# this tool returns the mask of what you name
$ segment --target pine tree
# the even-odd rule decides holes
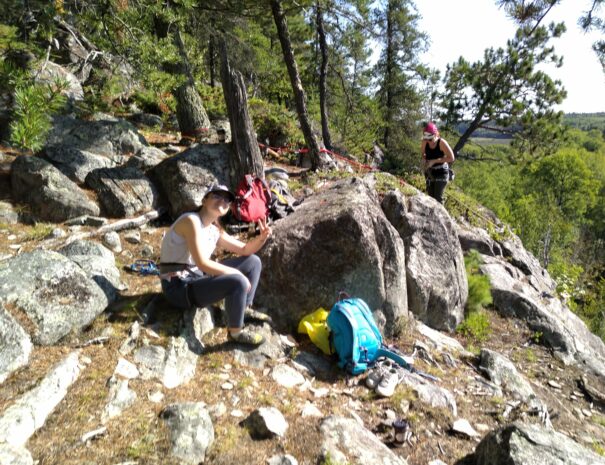
[[[526,12],[523,20],[514,37],[508,41],[505,48],[489,48],[485,50],[483,59],[472,64],[462,57],[455,63],[447,68],[445,79],[445,92],[441,101],[445,111],[441,116],[450,126],[466,119],[470,123],[453,148],[456,154],[460,153],[473,133],[480,128],[501,127],[515,135],[517,146],[523,147],[531,153],[537,154],[538,150],[552,151],[560,134],[560,125],[562,113],[553,109],[556,104],[560,104],[567,94],[559,81],[555,81],[537,68],[543,63],[552,63],[560,67],[561,61],[549,43],[552,38],[560,37],[566,29],[563,23],[546,26],[541,24],[553,1],[543,4],[541,9]]]
[[[391,157],[396,153],[404,151],[411,155],[416,145],[405,147],[417,131],[417,121],[421,119],[421,95],[417,88],[420,77],[424,70],[419,60],[419,54],[426,49],[427,36],[418,30],[419,16],[412,1],[408,0],[388,0],[380,4],[375,13],[378,26],[377,36],[382,40],[382,52],[375,68],[376,75],[379,87],[378,96],[381,106],[384,124],[383,143]]]

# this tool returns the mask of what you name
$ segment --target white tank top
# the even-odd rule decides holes
[[[187,216],[191,216],[199,225],[201,231],[199,241],[202,256],[207,259],[210,258],[216,247],[220,234],[219,229],[213,224],[204,227],[198,212],[192,212],[181,215],[164,235],[162,241],[160,257],[160,263],[173,263],[188,264],[196,267],[187,245],[185,238],[174,231],[175,225],[182,219]]]

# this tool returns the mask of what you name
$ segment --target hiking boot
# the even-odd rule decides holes
[[[265,338],[261,334],[247,330],[243,330],[235,336],[228,332],[228,339],[238,343],[256,346],[260,345],[265,342]]]
[[[384,375],[381,380],[379,384],[376,386],[375,391],[378,395],[385,397],[389,397],[393,395],[396,387],[399,383],[400,379],[400,374],[396,368],[390,368]]]
[[[268,315],[265,313],[255,310],[250,307],[247,307],[244,311],[244,319],[248,319],[259,320],[257,321],[272,323],[272,318]]]

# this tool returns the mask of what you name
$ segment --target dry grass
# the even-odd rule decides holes
[[[301,465],[316,465],[321,446],[320,419],[301,417],[301,410],[307,400],[315,404],[324,415],[357,413],[367,427],[386,440],[389,432],[380,427],[387,409],[411,421],[416,442],[393,452],[406,458],[410,465],[423,465],[437,458],[451,465],[474,450],[477,442],[448,434],[452,419],[447,412],[422,406],[411,391],[400,385],[392,398],[382,400],[364,386],[364,376],[350,379],[338,371],[313,381],[313,386],[330,388],[331,395],[315,399],[311,392],[284,388],[278,385],[262,370],[239,366],[233,358],[233,346],[227,343],[224,330],[215,330],[204,339],[209,350],[198,358],[196,377],[188,383],[171,390],[163,388],[154,380],[133,380],[128,384],[138,395],[135,405],[107,423],[107,434],[86,444],[80,441],[82,435],[101,426],[101,416],[108,393],[107,383],[119,358],[118,349],[139,312],[160,289],[157,277],[130,274],[123,268],[142,256],[143,244],[131,244],[121,241],[125,251],[115,257],[127,290],[122,293],[122,298],[82,334],[68,336],[55,347],[35,347],[28,366],[16,372],[0,386],[0,412],[23,393],[35,386],[46,373],[80,343],[100,335],[110,327],[112,332],[109,341],[102,346],[94,345],[84,348],[81,352],[92,360],[43,427],[26,444],[39,465],[112,464],[129,461],[145,464],[177,464],[169,456],[170,442],[165,423],[159,416],[163,406],[179,402],[203,402],[210,406],[223,403],[227,412],[214,420],[215,442],[209,450],[206,463],[217,465],[265,465],[268,458],[275,454],[288,453],[296,457]],[[556,430],[569,432],[576,439],[588,434],[600,448],[605,441],[605,427],[601,420],[584,421],[575,414],[573,408],[591,408],[585,399],[569,400],[579,373],[575,368],[562,366],[547,349],[536,345],[524,346],[532,337],[524,325],[488,312],[492,333],[481,346],[498,351],[516,362],[519,369],[531,379],[536,391],[556,414],[552,419]],[[418,368],[441,377],[439,385],[455,393],[460,418],[466,418],[473,425],[483,424],[490,430],[500,426],[504,400],[475,395],[467,388],[472,379],[478,375],[474,367],[477,360],[470,358],[452,369],[441,363],[442,370],[418,362]],[[241,421],[257,408],[272,405],[283,413],[290,426],[283,439],[253,440]],[[8,245],[32,236],[31,226],[6,224],[0,234],[0,255],[11,253]],[[181,314],[172,312],[159,315],[159,341],[144,334],[151,344],[166,345],[168,338],[176,333]],[[396,338],[387,342],[410,354],[417,335],[411,326],[402,321]],[[167,224],[154,223],[142,232],[142,241],[155,249],[151,259],[158,260],[160,240]],[[235,388],[227,392],[220,387],[225,382],[219,375],[227,371]],[[554,377],[565,387],[560,391],[552,391],[544,382]],[[166,396],[160,404],[152,403],[147,396],[159,390]],[[297,351],[316,349],[306,340],[300,340]],[[34,247],[36,239],[24,244],[24,251]],[[243,417],[231,416],[234,410],[243,411]],[[8,234],[17,234],[18,240],[7,240]],[[471,343],[460,336],[455,336],[465,345]],[[163,143],[175,141],[167,137]]]

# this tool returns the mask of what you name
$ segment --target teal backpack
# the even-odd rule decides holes
[[[389,350],[384,346],[382,336],[376,324],[372,314],[366,303],[360,298],[346,298],[335,303],[327,318],[327,324],[330,330],[331,343],[339,359],[338,365],[353,375],[361,374],[381,356],[390,358],[406,369],[411,369],[410,365],[399,355]]]

